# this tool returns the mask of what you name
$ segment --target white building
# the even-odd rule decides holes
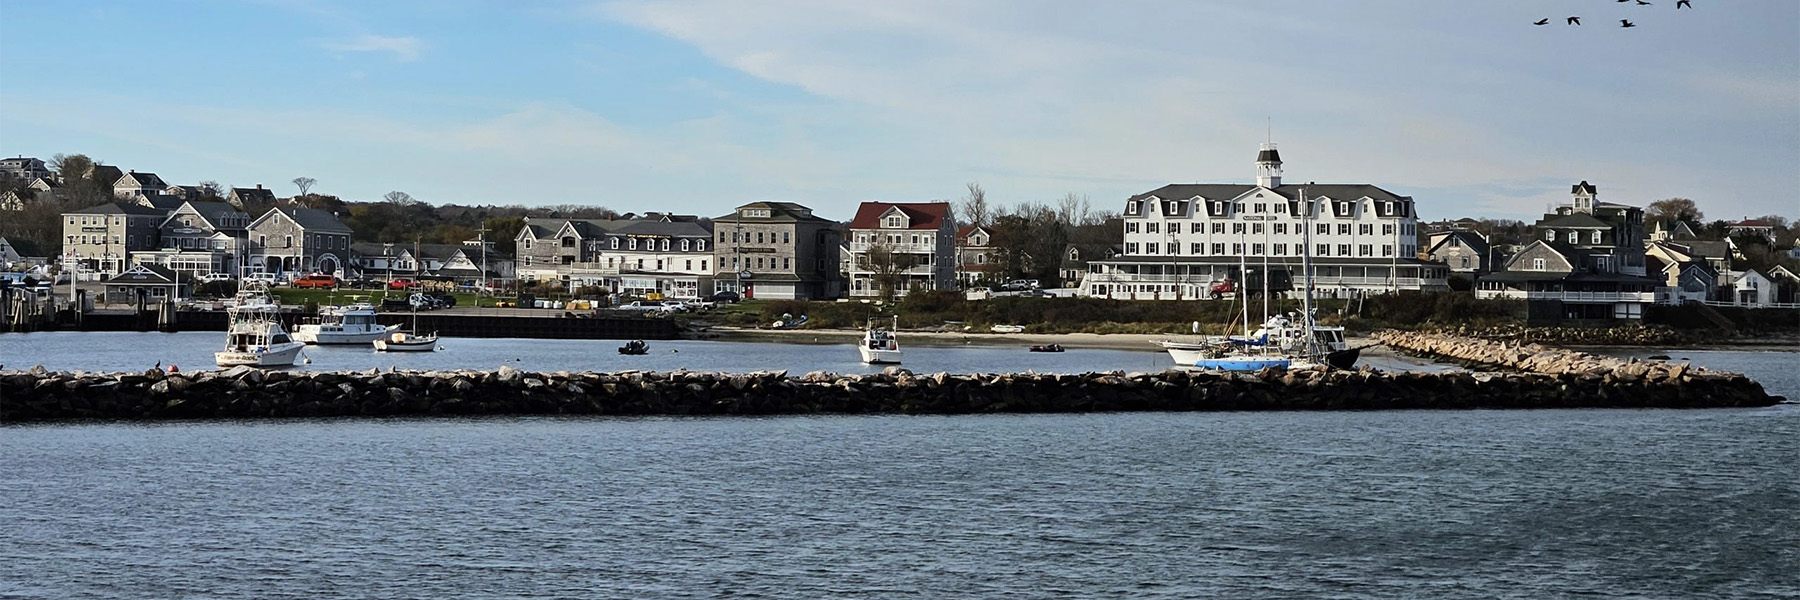
[[[1317,295],[1344,296],[1360,293],[1405,290],[1447,291],[1447,267],[1418,259],[1417,220],[1413,198],[1396,195],[1372,184],[1282,184],[1282,163],[1274,144],[1263,144],[1257,159],[1258,176],[1255,184],[1171,184],[1127,199],[1124,214],[1124,255],[1091,263],[1080,288],[1085,295],[1121,299],[1187,299],[1204,297],[1212,284],[1232,276],[1243,262],[1258,269],[1266,259],[1272,271],[1284,270],[1297,276],[1304,255],[1310,251]],[[1300,277],[1290,277],[1298,288]]]

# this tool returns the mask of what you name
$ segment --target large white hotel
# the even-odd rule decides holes
[[[1081,288],[1085,295],[1119,299],[1191,299],[1205,296],[1214,283],[1233,275],[1242,263],[1257,272],[1266,261],[1271,272],[1287,270],[1298,294],[1302,257],[1310,250],[1316,296],[1338,297],[1403,290],[1447,291],[1447,266],[1418,259],[1417,218],[1412,197],[1398,196],[1372,184],[1282,184],[1282,163],[1274,144],[1263,144],[1257,158],[1257,184],[1172,184],[1129,198],[1125,205],[1123,255],[1091,263]]]

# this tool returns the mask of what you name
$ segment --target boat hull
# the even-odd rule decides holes
[[[1182,363],[1186,366],[1197,369],[1217,371],[1246,372],[1253,372],[1268,368],[1286,369],[1293,361],[1284,357],[1221,357],[1223,358],[1200,359],[1190,363]]]
[[[1359,359],[1361,347],[1332,352],[1326,355],[1326,363],[1331,366],[1340,369],[1353,369],[1355,362]]]
[[[392,352],[427,352],[434,351],[437,345],[437,341],[434,337],[429,339],[422,339],[399,341],[391,339],[379,339],[372,341],[377,351]]]
[[[899,350],[891,350],[873,349],[865,347],[860,347],[861,359],[864,364],[901,364],[902,352]]]
[[[275,345],[271,347],[258,350],[238,351],[223,351],[215,353],[215,363],[220,367],[244,366],[267,367],[293,366],[294,362],[304,345],[297,342],[289,342]]]

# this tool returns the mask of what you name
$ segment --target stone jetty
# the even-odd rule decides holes
[[[1557,375],[1534,373],[1443,373],[1301,370],[1232,374],[1198,372],[1051,374],[914,374],[898,368],[867,375],[761,373],[651,372],[526,372],[503,366],[495,371],[284,372],[246,368],[171,374],[154,371],[124,374],[61,373],[36,370],[0,374],[0,423],[85,419],[138,420],[435,415],[763,415],[786,414],[946,414],[1146,411],[1199,411],[1636,407],[1741,407],[1770,405],[1780,401],[1742,375],[1713,375],[1684,367],[1662,369],[1631,378],[1569,370]]]
[[[1617,358],[1516,341],[1498,341],[1434,333],[1390,331],[1377,332],[1375,337],[1391,347],[1415,354],[1449,360],[1471,366],[1554,375],[1569,374],[1600,377],[1606,381],[1691,381],[1703,384],[1745,377],[1739,374],[1715,371],[1691,366],[1687,362],[1675,363]]]

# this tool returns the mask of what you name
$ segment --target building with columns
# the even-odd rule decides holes
[[[1085,295],[1119,299],[1189,299],[1205,297],[1212,284],[1234,276],[1243,264],[1259,270],[1266,261],[1271,272],[1286,271],[1298,289],[1302,260],[1310,252],[1316,296],[1338,297],[1403,290],[1448,291],[1446,266],[1418,259],[1417,216],[1412,197],[1398,195],[1371,184],[1291,184],[1282,182],[1282,161],[1274,143],[1263,144],[1256,158],[1256,184],[1172,184],[1128,198],[1124,210],[1123,255],[1091,262],[1080,288]]]

